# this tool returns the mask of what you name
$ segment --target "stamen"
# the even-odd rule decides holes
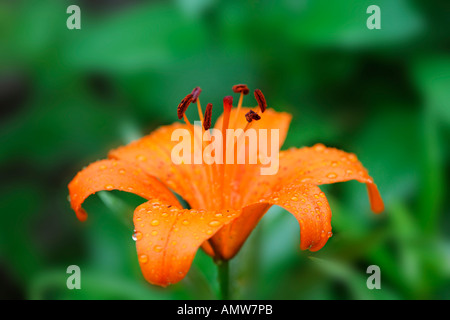
[[[242,104],[243,100],[243,96],[248,94],[249,92],[247,85],[243,84],[237,84],[239,85],[234,85],[232,88],[233,92],[237,93],[241,93],[240,96],[236,112],[235,116],[233,121],[232,128],[235,128]]]
[[[259,107],[261,111],[261,113],[264,113],[265,109],[266,111],[267,104],[264,96],[261,91],[262,90],[256,89],[254,92],[255,99],[257,100]]]
[[[183,115],[187,120],[187,117],[185,117],[185,113],[188,107],[192,101],[193,96],[192,94],[188,94],[180,103],[178,106],[177,113],[179,119],[183,118]]]
[[[203,114],[199,98],[199,96],[202,91],[200,87],[195,87],[192,92],[193,97],[192,99],[192,103],[197,103],[197,107],[200,120],[203,124]]]
[[[253,120],[257,120],[256,121],[261,119],[261,116],[257,113],[252,110],[250,110],[246,115],[245,113],[245,117],[248,123],[252,122]]]
[[[203,123],[203,126],[205,130],[208,130],[211,126],[212,108],[212,104],[210,103],[208,103],[206,107]]]

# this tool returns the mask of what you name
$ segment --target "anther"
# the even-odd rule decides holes
[[[257,101],[262,114],[266,109],[267,105],[267,104],[264,96],[261,91],[262,90],[256,89],[254,92],[255,99],[257,100]]]
[[[247,95],[249,92],[249,88],[244,84],[237,84],[239,85],[234,85],[232,88],[233,92],[238,93],[243,93],[241,94]]]
[[[251,110],[249,112],[245,114],[245,119],[246,117],[247,122],[251,123],[253,120],[257,120],[256,121],[261,119],[261,117],[255,112]]]
[[[193,96],[192,94],[188,94],[180,103],[178,106],[177,113],[179,119],[183,118],[184,115],[188,107],[192,101]]]
[[[192,92],[193,93],[191,93],[193,97],[192,98],[192,103],[196,103],[199,96],[202,91],[200,87],[195,87]]]
[[[211,127],[211,123],[212,109],[212,104],[210,103],[208,103],[206,107],[203,124],[204,129],[207,130]]]

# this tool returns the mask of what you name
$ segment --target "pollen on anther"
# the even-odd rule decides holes
[[[256,89],[254,92],[255,99],[257,100],[259,108],[260,108],[262,114],[266,110],[267,104],[264,96],[260,89]]]
[[[183,116],[185,113],[188,107],[192,101],[193,97],[192,93],[190,94],[189,94],[182,100],[178,106],[177,113],[179,119],[183,118]]]
[[[202,91],[200,87],[195,87],[192,92],[193,93],[191,93],[193,97],[192,98],[192,103],[196,103],[199,96],[201,92]]]
[[[249,112],[245,114],[246,121],[250,123],[251,122],[254,120],[260,120],[261,118],[257,113],[251,110]]]
[[[244,84],[237,84],[232,87],[233,92],[237,93],[241,93],[245,95],[247,95],[249,92],[249,88]]]
[[[208,103],[206,107],[203,124],[204,129],[207,130],[211,127],[212,108],[212,104],[210,103]]]

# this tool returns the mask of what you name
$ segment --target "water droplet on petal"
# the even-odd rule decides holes
[[[155,219],[155,221],[154,219],[151,223],[152,226],[157,226],[161,223],[159,221]]]
[[[221,224],[219,223],[221,222],[214,220],[212,221],[208,224],[212,227],[215,227]]]
[[[331,179],[335,179],[337,176],[337,174],[332,172],[333,173],[330,173],[326,176]]]
[[[104,187],[106,190],[110,190],[114,189],[113,185],[107,184],[109,185],[105,185]]]
[[[143,155],[138,155],[137,158],[138,161],[145,161],[146,159],[147,158]]]
[[[189,221],[187,220],[185,220],[181,223],[184,225],[188,225],[189,223]]]
[[[161,252],[162,250],[162,246],[158,245],[157,244],[154,248],[155,251],[157,252]]]
[[[132,236],[132,238],[134,241],[138,241],[138,240],[142,239],[143,236],[141,232],[137,231],[139,232],[134,232]]]
[[[317,144],[314,146],[314,150],[320,152],[324,150],[325,150],[326,147],[322,144]]]
[[[159,233],[155,230],[151,232],[152,237],[153,236],[155,236]]]
[[[138,258],[140,263],[145,264],[148,262],[148,256],[144,254],[143,254],[138,257],[140,258]]]

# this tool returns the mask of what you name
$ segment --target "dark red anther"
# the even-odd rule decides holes
[[[195,87],[192,92],[193,97],[192,99],[192,103],[196,103],[199,96],[202,91],[200,87]]]
[[[178,106],[177,113],[179,119],[183,118],[184,115],[188,107],[192,101],[193,96],[192,94],[188,94],[180,103]]]
[[[249,88],[244,84],[237,84],[239,85],[234,85],[232,88],[233,92],[238,93],[244,93],[242,94],[247,95],[249,92]]]
[[[212,108],[212,104],[210,103],[208,103],[206,107],[203,124],[204,129],[207,130],[211,127]]]
[[[249,112],[245,114],[246,119],[249,123],[253,121],[253,120],[257,120],[256,121],[261,119],[261,117],[255,112],[251,110]]]
[[[224,106],[224,110],[230,111],[232,109],[233,97],[231,96],[226,96],[225,98],[224,96],[223,102]]]
[[[264,96],[261,90],[257,89],[254,91],[255,99],[257,100],[259,107],[261,111],[261,113],[264,113],[265,109],[266,111],[267,104]]]

